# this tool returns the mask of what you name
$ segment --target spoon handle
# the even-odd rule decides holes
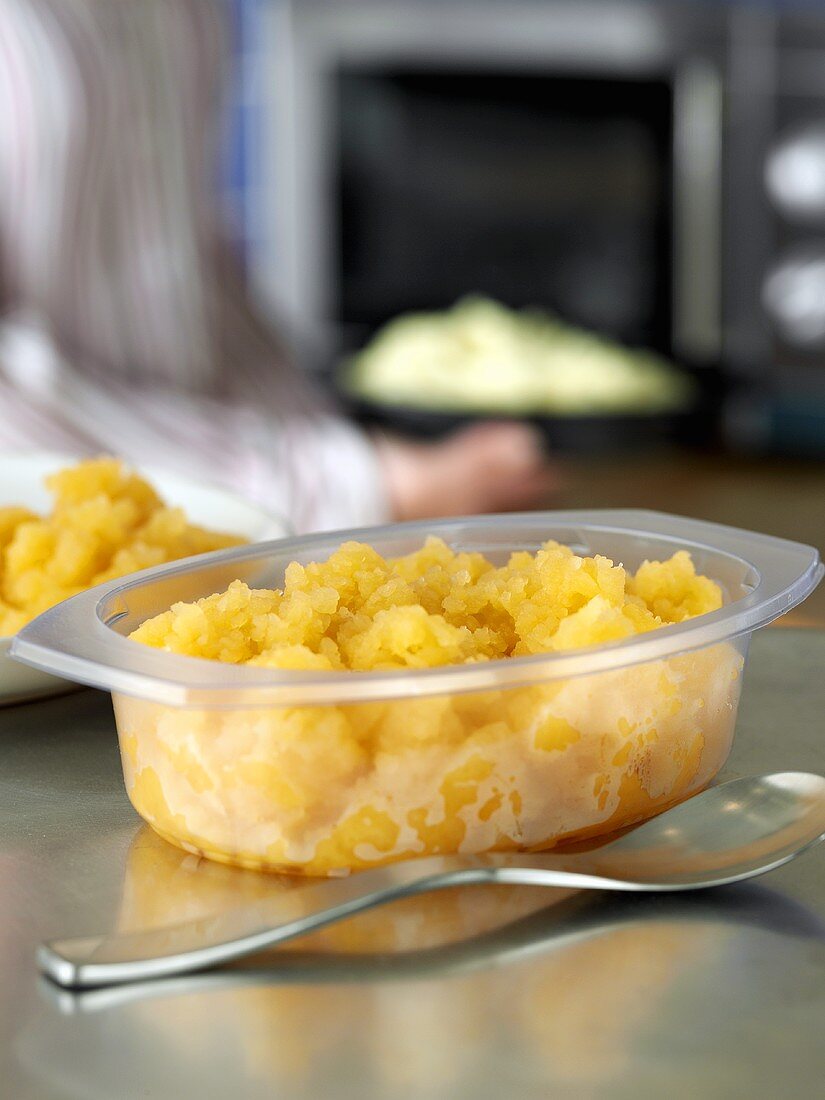
[[[656,885],[612,879],[577,869],[578,855],[516,854],[440,857],[395,864],[346,877],[312,882],[274,893],[271,898],[220,914],[147,931],[51,941],[38,948],[38,967],[55,982],[66,988],[88,988],[193,972],[235,960],[315,930],[368,909],[409,896],[459,885],[494,883],[623,890],[658,890]]]

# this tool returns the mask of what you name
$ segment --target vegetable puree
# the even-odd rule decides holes
[[[115,695],[127,788],[137,809],[163,837],[213,858],[257,868],[335,874],[415,855],[544,847],[563,839],[608,831],[641,819],[706,784],[725,760],[732,736],[742,657],[734,645],[721,645],[601,673],[496,690],[341,704],[227,708],[177,708]],[[236,580],[226,591],[169,610],[141,624],[131,638],[170,652],[263,668],[352,672],[424,668],[515,657],[607,644],[715,610],[722,605],[722,591],[712,579],[697,574],[688,552],[680,551],[666,562],[644,562],[634,574],[603,556],[584,557],[553,541],[496,565],[479,553],[457,552],[433,537],[417,552],[388,561],[366,544],[347,542],[322,563],[288,565],[283,590],[255,590]]]

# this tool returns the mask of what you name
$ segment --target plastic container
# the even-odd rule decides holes
[[[43,614],[16,636],[13,657],[49,672],[112,691],[126,786],[136,810],[159,834],[187,850],[250,868],[328,875],[422,854],[537,848],[614,830],[645,818],[707,786],[725,762],[730,750],[750,634],[806,598],[824,571],[815,548],[757,534],[658,513],[607,511],[539,513],[418,523],[290,539],[224,551],[153,569],[79,595]],[[256,587],[281,587],[287,563],[322,561],[348,537],[367,542],[389,557],[417,549],[430,532],[457,549],[476,550],[501,563],[515,549],[536,550],[547,538],[566,543],[582,554],[603,554],[631,569],[686,547],[698,569],[721,584],[727,603],[716,612],[602,647],[432,669],[373,672],[274,671],[169,654],[126,638],[141,622],[180,600],[193,600],[223,589],[237,577]]]

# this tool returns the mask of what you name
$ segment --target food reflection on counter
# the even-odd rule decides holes
[[[378,405],[401,406],[431,411],[509,416],[575,416],[599,414],[658,414],[684,411],[690,407],[695,392],[690,377],[653,352],[625,347],[602,336],[569,325],[538,310],[515,311],[485,298],[466,298],[446,312],[404,315],[386,325],[342,372],[342,387],[352,395]]]
[[[136,809],[161,835],[191,851],[250,868],[330,875],[421,855],[533,848],[623,827],[685,797],[709,781],[725,760],[733,733],[742,657],[735,646],[725,644],[590,675],[545,681],[538,674],[519,687],[342,704],[222,708],[175,707],[114,693],[127,790]],[[644,562],[633,575],[603,556],[582,557],[552,540],[535,554],[517,550],[499,567],[477,552],[457,552],[433,537],[420,550],[390,561],[365,544],[345,543],[323,563],[288,565],[284,590],[252,590],[241,582],[193,604],[180,604],[139,626],[132,638],[168,652],[269,669],[340,675],[371,671],[405,673],[450,664],[469,664],[608,644],[715,610],[723,603],[718,584],[696,573],[689,554],[680,550],[667,562]]]
[[[14,634],[39,613],[91,586],[152,566],[213,550],[239,545],[247,540],[234,535],[211,531],[187,522],[183,509],[168,507],[145,479],[114,457],[99,457],[59,470],[44,480],[55,501],[51,515],[39,516],[24,501],[18,506],[0,506],[0,636]]]
[[[468,886],[411,898],[357,916],[282,946],[257,964],[274,968],[272,984],[146,1002],[133,1008],[163,1044],[171,1044],[184,1066],[201,1062],[217,1044],[233,1043],[242,1053],[246,1073],[274,1090],[296,1088],[302,1096],[316,1095],[331,1059],[359,1059],[364,1077],[391,1090],[416,1089],[421,1096],[443,1096],[450,1088],[471,1090],[481,1049],[541,1067],[542,1080],[584,1088],[611,1081],[631,1063],[634,1044],[653,1029],[672,989],[689,979],[694,964],[723,958],[730,931],[721,924],[649,919],[612,928],[578,942],[565,942],[563,951],[536,950],[514,970],[497,966],[496,937],[490,939],[485,957],[482,937],[531,918],[532,933],[552,950],[555,915],[577,901],[573,892],[497,886]],[[301,880],[261,876],[213,864],[174,849],[143,828],[135,837],[129,855],[117,928],[122,933],[199,919],[282,894],[301,897]],[[479,937],[478,959],[471,971],[438,981],[438,962],[425,962],[429,950],[463,943]],[[370,966],[383,953],[407,953],[411,960],[422,952],[422,976],[385,982],[380,965]],[[317,978],[305,985],[288,964],[293,955],[316,960]],[[359,982],[342,981],[340,964],[356,955],[362,964]],[[324,958],[332,968],[323,980]]]
[[[119,933],[135,932],[207,917],[233,908],[283,900],[285,912],[298,917],[313,909],[312,894],[306,895],[307,879],[290,875],[262,875],[204,859],[170,845],[145,826],[136,833],[129,850],[117,927]],[[423,904],[420,897],[403,898],[389,907],[380,907],[277,946],[277,954],[308,951],[336,955],[424,951],[476,938],[577,893],[568,889],[514,889],[509,885],[482,885],[433,892]]]

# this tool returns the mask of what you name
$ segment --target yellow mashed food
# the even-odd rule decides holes
[[[422,549],[405,557],[387,561],[365,543],[346,543],[324,563],[287,566],[284,590],[252,590],[238,580],[228,590],[189,604],[182,603],[146,622],[131,635],[136,640],[177,653],[269,668],[370,670],[429,667],[568,649],[614,641],[719,608],[723,602],[720,589],[712,580],[696,574],[689,554],[682,550],[665,563],[645,562],[634,577],[605,557],[581,558],[561,544],[549,542],[536,554],[516,552],[498,569],[480,553],[454,553],[443,541],[430,537]]]
[[[23,506],[0,506],[0,635],[14,634],[39,613],[93,585],[145,568],[187,556],[240,544],[245,539],[210,531],[188,523],[182,509],[167,507],[148,483],[116,458],[100,457],[59,471],[45,479],[55,501],[51,514],[42,518]]]
[[[629,824],[707,784],[726,758],[733,730],[742,657],[733,645],[716,646],[619,670],[492,691],[337,705],[218,709],[173,708],[116,695],[115,700],[127,786],[135,807],[158,832],[187,849],[250,867],[329,875],[414,855],[540,847]],[[388,561],[367,545],[347,542],[324,563],[288,566],[283,590],[252,590],[241,582],[193,604],[180,604],[139,626],[132,638],[170,652],[268,668],[355,671],[425,668],[606,644],[714,610],[723,602],[716,583],[698,574],[684,550],[664,562],[645,562],[634,575],[604,557],[584,558],[551,541],[536,553],[516,552],[501,566],[476,553],[457,553],[433,537],[419,551]]]

